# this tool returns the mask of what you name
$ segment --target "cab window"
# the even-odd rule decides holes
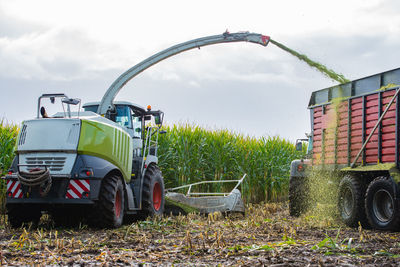
[[[97,113],[98,105],[91,105],[93,106],[88,106],[84,107],[84,111],[91,111],[95,113]]]
[[[127,106],[116,106],[116,111],[115,122],[127,128],[132,128],[131,113],[131,111],[129,107]]]
[[[133,133],[133,137],[140,138],[142,137],[142,122],[141,115],[133,113],[132,116],[133,128],[134,132]]]

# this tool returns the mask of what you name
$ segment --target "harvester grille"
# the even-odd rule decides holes
[[[26,160],[26,164],[39,165],[46,165],[50,170],[51,171],[62,171],[64,167],[66,161],[66,157],[27,157]],[[37,167],[33,166],[32,167],[28,167],[28,171],[32,170],[33,169]]]

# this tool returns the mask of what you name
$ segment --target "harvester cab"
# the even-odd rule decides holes
[[[158,135],[166,132],[160,130],[163,122],[164,114],[161,110],[152,111],[150,104],[146,109],[139,105],[125,101],[117,101],[113,103],[114,108],[109,112],[107,112],[106,117],[121,126],[130,136],[132,140],[133,160],[133,165],[132,178],[140,178],[143,173],[146,166],[145,161],[149,156],[149,162],[158,162]],[[97,112],[100,102],[91,102],[83,105],[84,111]]]

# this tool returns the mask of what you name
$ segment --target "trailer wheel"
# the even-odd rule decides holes
[[[24,224],[32,223],[35,226],[37,226],[41,217],[41,211],[34,207],[23,205],[15,205],[9,204],[11,205],[7,205],[7,212],[8,222],[10,223],[11,227],[16,228],[20,227]]]
[[[291,216],[299,217],[302,213],[306,212],[309,207],[309,194],[308,181],[306,177],[296,177],[292,176],[290,177],[289,186],[289,211]]]
[[[350,227],[355,227],[358,225],[359,221],[363,227],[368,227],[367,219],[366,218],[364,205],[365,201],[364,194],[365,196],[365,190],[363,185],[357,178],[347,175],[341,180],[339,185],[338,202],[339,214],[343,222]]]
[[[398,230],[400,227],[400,214],[399,203],[397,199],[395,198],[399,196],[399,189],[397,185],[393,182],[391,178],[383,176],[374,179],[369,185],[366,194],[366,200],[365,207],[367,215],[368,220],[372,227],[376,229],[385,230]]]
[[[91,217],[93,224],[97,226],[104,227],[116,228],[122,225],[124,214],[124,197],[124,190],[122,180],[118,175],[111,175],[103,179],[102,184],[100,191],[99,199],[95,206],[94,212]]]
[[[144,178],[143,187],[142,206],[143,210],[142,214],[144,217],[151,216],[162,216],[164,209],[165,198],[164,187],[164,183],[162,175],[157,165],[153,164],[147,168]]]

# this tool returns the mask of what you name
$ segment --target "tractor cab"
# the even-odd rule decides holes
[[[157,111],[152,111],[150,106],[147,107],[147,109],[139,105],[130,102],[124,101],[117,101],[113,103],[115,107],[114,112],[108,114],[109,119],[117,123],[125,128],[131,136],[133,138],[137,138],[144,139],[143,133],[144,133],[145,122],[153,120],[155,125],[161,128],[163,117],[163,112],[159,110]],[[84,111],[91,111],[96,113],[100,103],[98,102],[91,102],[83,105]]]
[[[143,157],[143,146],[146,154],[147,149],[149,154],[156,156],[157,150],[152,144],[151,140],[156,133],[158,134],[163,122],[163,112],[159,110],[155,111],[151,111],[151,106],[148,106],[147,109],[139,105],[126,101],[115,101],[114,104],[115,107],[113,112],[109,112],[107,115],[108,118],[121,126],[129,133],[133,140],[133,149],[134,157]],[[91,111],[97,113],[100,102],[91,102],[83,105],[84,111]],[[146,137],[146,130],[150,132]],[[150,127],[145,126],[147,121]]]
[[[117,123],[121,126],[125,128],[125,130],[129,133],[132,138],[137,139],[143,139],[142,130],[144,126],[144,122],[143,118],[146,111],[143,107],[129,102],[119,101],[114,103],[115,107],[115,111],[109,115],[109,119]],[[83,105],[84,111],[91,111],[96,113],[100,102],[93,102],[91,103],[87,103]]]

